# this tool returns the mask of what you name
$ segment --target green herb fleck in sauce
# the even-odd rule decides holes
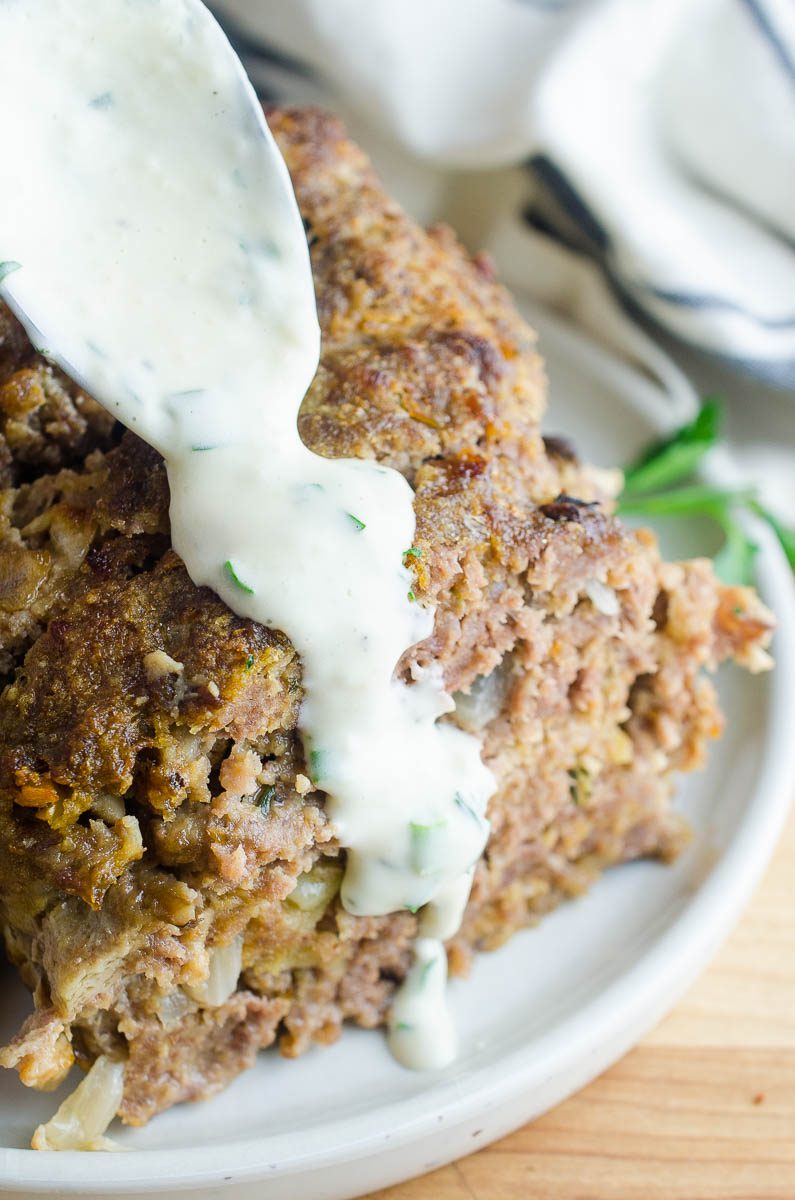
[[[464,812],[475,821],[479,826],[481,823],[481,819],[475,810],[471,807],[460,793],[456,792],[454,796],[454,802],[458,808]]]
[[[179,401],[189,399],[194,399],[205,394],[205,389],[201,388],[193,388],[174,392],[169,394],[166,398],[167,401]]]
[[[327,769],[328,752],[323,750],[311,750],[309,756],[309,771],[310,777],[313,783],[318,784],[323,776]]]
[[[444,819],[425,824],[409,822],[410,836],[410,862],[413,871],[424,877],[436,873],[443,862],[446,842],[445,837],[447,823]]]
[[[425,963],[424,963],[419,973],[418,982],[418,986],[421,988],[426,985],[433,969],[436,964],[434,959],[431,959]]]
[[[232,581],[240,590],[249,595],[255,594],[254,589],[245,583],[239,576],[230,559],[224,563],[224,569]]]
[[[361,520],[351,513],[346,513],[346,515],[353,524],[357,531],[361,531],[365,530],[366,526]]]

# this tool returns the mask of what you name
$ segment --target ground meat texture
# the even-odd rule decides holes
[[[20,481],[42,469],[51,470],[63,465],[80,462],[91,449],[112,444],[115,424],[114,418],[59,370],[34,351],[19,323],[6,307],[0,305],[0,482],[7,486]]]
[[[301,661],[286,637],[235,616],[211,591],[194,587],[169,543],[168,490],[162,461],[35,353],[12,316],[0,307],[0,671],[0,914],[7,950],[33,994],[33,1013],[0,1058],[32,1086],[52,1087],[72,1066],[105,1054],[128,1062],[121,1118],[138,1125],[174,1102],[211,1096],[273,1041],[289,1056],[336,1039],[345,1020],[379,1026],[409,962],[416,917],[355,918],[336,899],[345,860],[308,774],[296,728],[302,693]],[[299,415],[302,437],[320,455],[373,457],[402,471],[416,490],[415,593],[438,608],[433,634],[398,665],[403,676],[435,663],[459,701],[452,719],[479,733],[499,786],[490,808],[492,832],[460,934],[448,946],[453,970],[464,971],[473,951],[497,945],[616,863],[645,855],[672,858],[688,835],[671,804],[673,772],[695,768],[722,726],[708,672],[727,656],[763,668],[773,621],[751,590],[721,587],[707,562],[663,564],[652,535],[628,530],[610,514],[616,476],[581,465],[570,442],[539,435],[546,385],[534,338],[484,257],[470,258],[445,228],[422,231],[384,194],[369,165],[336,120],[317,111],[272,111],[270,122],[289,166],[309,237],[323,336],[321,365]],[[208,978],[227,996],[204,1001]]]

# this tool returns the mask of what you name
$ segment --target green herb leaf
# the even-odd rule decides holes
[[[407,594],[408,600],[412,602],[416,602],[416,596],[413,590],[410,589]]]
[[[254,664],[255,658],[253,654],[248,656],[246,662],[245,667],[246,671],[250,671]]]
[[[420,547],[412,546],[403,552],[403,557],[420,558],[422,557],[422,551]]]
[[[653,444],[632,464],[625,470],[624,496],[633,495],[671,486],[690,476],[704,456],[719,440],[722,420],[722,408],[716,397],[705,400],[696,418],[669,437]]]
[[[354,515],[348,512],[346,515],[354,525],[357,531],[363,531],[366,527],[365,523],[363,522]]]
[[[695,484],[647,496],[621,495],[618,508],[621,514],[666,516],[704,515],[713,517],[722,523],[725,513],[733,506],[749,505],[754,499],[755,493],[750,489],[735,490],[718,488],[707,485]]]
[[[756,500],[751,503],[752,510],[769,524],[775,533],[791,566],[795,569],[795,530],[784,526],[778,517]]]
[[[192,452],[204,452],[213,450],[217,448],[216,446],[212,445],[196,445],[191,447]]]
[[[240,590],[249,595],[254,595],[254,589],[245,583],[238,575],[235,568],[230,560],[227,560],[224,565],[225,570],[232,581]]]
[[[696,419],[669,438],[655,444],[625,471],[625,486],[619,500],[618,512],[622,514],[656,517],[705,516],[719,524],[724,534],[724,543],[714,560],[715,571],[724,582],[748,584],[752,582],[758,546],[745,532],[737,517],[742,509],[751,511],[766,521],[775,533],[791,565],[795,568],[795,530],[788,528],[758,500],[754,489],[724,489],[696,483],[677,488],[669,486],[681,481],[691,474],[705,454],[719,439],[722,414],[719,402],[714,398],[705,401]]]
[[[750,540],[737,522],[727,515],[722,522],[725,538],[723,545],[716,555],[713,563],[716,575],[725,583],[732,584],[752,585],[754,578],[754,566],[758,548],[757,544]]]
[[[21,268],[21,264],[12,260],[8,260],[0,262],[0,284],[2,284],[7,277]]]
[[[255,807],[259,808],[263,815],[267,815],[276,792],[276,787],[272,785],[264,788],[254,795],[253,803]]]
[[[622,498],[619,505],[619,512],[640,515],[664,517],[701,516],[709,518],[719,524],[724,533],[724,543],[714,560],[715,571],[726,584],[751,584],[753,577],[753,566],[758,547],[747,535],[737,519],[737,511],[755,504],[754,491],[747,489],[729,490],[696,484],[649,496]]]

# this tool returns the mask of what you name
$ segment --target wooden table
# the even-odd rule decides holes
[[[773,1200],[795,1200],[795,812],[750,909],[723,950],[686,997],[647,1039],[602,1077],[551,1112],[493,1146],[422,1178],[372,1195],[368,1200]]]

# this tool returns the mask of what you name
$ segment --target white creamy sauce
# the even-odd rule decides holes
[[[448,1064],[455,1056],[457,1048],[456,1032],[447,1006],[447,962],[443,943],[439,939],[420,936],[415,940],[413,964],[405,981],[395,997],[390,1015],[388,1044],[395,1058],[408,1067],[441,1068]]]
[[[457,930],[488,830],[484,809],[494,786],[474,738],[437,718],[452,707],[450,699],[429,677],[406,686],[392,677],[401,653],[431,632],[434,615],[411,598],[412,577],[403,561],[415,533],[411,488],[400,474],[369,461],[324,459],[308,451],[297,434],[297,413],[318,364],[319,332],[305,235],[288,176],[242,67],[216,23],[197,0],[0,0],[0,269],[5,297],[22,318],[35,344],[57,360],[118,418],[161,452],[169,475],[173,543],[196,584],[212,587],[236,613],[287,633],[302,657],[305,697],[300,722],[310,776],[328,795],[327,811],[348,854],[341,901],[352,914],[380,915],[406,908],[423,909],[414,965],[394,1004],[389,1041],[398,1059],[410,1066],[441,1066],[454,1055],[455,1039],[444,1005],[446,962],[442,941]]]

